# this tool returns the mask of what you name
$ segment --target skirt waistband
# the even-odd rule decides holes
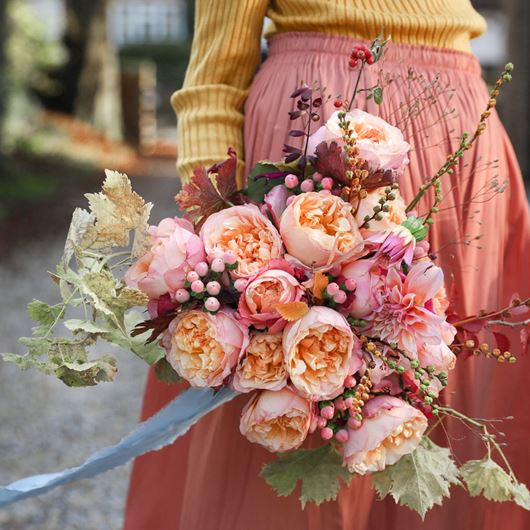
[[[435,70],[443,68],[445,69],[458,70],[464,73],[481,76],[481,67],[477,57],[470,53],[464,51],[420,45],[403,44],[392,42],[386,47],[384,60],[393,64],[400,63],[410,67],[416,65]],[[287,58],[293,54],[306,56],[310,55],[331,54],[336,56],[344,55],[346,61],[354,45],[360,43],[370,45],[370,41],[340,36],[333,36],[321,33],[305,32],[286,32],[274,34],[268,38],[269,50],[269,57],[283,57]]]

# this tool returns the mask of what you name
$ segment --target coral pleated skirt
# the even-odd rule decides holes
[[[480,499],[472,499],[460,488],[453,487],[452,498],[428,514],[423,527],[419,517],[405,508],[395,506],[392,500],[377,501],[367,477],[356,477],[349,487],[342,487],[337,501],[301,509],[296,495],[280,499],[258,475],[262,466],[274,456],[241,436],[238,428],[240,412],[249,396],[242,396],[209,415],[171,446],[137,459],[133,470],[126,512],[125,530],[363,530],[427,528],[431,530],[471,530],[500,529],[521,530],[530,528],[530,515],[513,504],[488,503]],[[530,295],[530,224],[525,191],[515,155],[498,117],[493,114],[485,132],[454,174],[444,177],[443,190],[446,196],[430,236],[431,248],[438,252],[438,262],[445,269],[447,286],[456,286],[459,310],[463,316],[508,303],[512,294]],[[360,87],[374,86],[381,68],[393,80],[386,89],[380,107],[360,95],[357,105],[401,127],[412,147],[410,164],[400,183],[405,200],[410,200],[426,176],[432,176],[458,143],[457,135],[473,131],[488,97],[477,60],[468,53],[392,43],[384,60],[366,71]],[[290,125],[287,113],[293,105],[289,95],[301,81],[322,83],[333,96],[341,92],[345,98],[351,93],[354,77],[346,62],[354,40],[309,33],[287,33],[271,37],[269,55],[257,73],[245,105],[245,158],[248,170],[258,159],[280,159]],[[507,451],[519,480],[530,483],[530,455],[528,440],[530,433],[530,361],[522,356],[517,365],[500,365],[483,357],[458,361],[445,398],[468,415],[484,418],[516,417],[499,427],[509,441]],[[438,443],[451,444],[461,460],[483,457],[485,451],[479,437],[450,421],[437,436]],[[152,372],[147,382],[142,420],[152,415],[183,389],[157,382]],[[496,176],[499,184],[505,180],[509,183],[504,193],[491,197],[492,181]],[[324,110],[325,118],[336,109],[329,104]],[[518,344],[513,342],[512,351],[517,354]],[[419,206],[419,213],[425,210],[426,202]]]

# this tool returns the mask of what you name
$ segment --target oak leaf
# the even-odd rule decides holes
[[[295,321],[301,318],[309,312],[309,307],[306,302],[297,301],[283,304],[276,304],[274,307],[281,316],[284,319],[289,322]]]
[[[327,276],[321,272],[316,272],[313,279],[313,284],[312,291],[313,297],[317,300],[322,300],[324,296],[324,291],[329,284],[329,280]]]
[[[96,240],[90,247],[95,248],[105,248],[113,245],[128,246],[130,230],[134,230],[135,235],[132,252],[133,257],[141,256],[146,251],[148,237],[147,233],[149,216],[152,205],[151,203],[145,203],[144,199],[132,190],[131,182],[127,176],[116,171],[106,170],[106,177],[101,192],[97,193],[86,194],[92,212],[96,217],[95,226]]]

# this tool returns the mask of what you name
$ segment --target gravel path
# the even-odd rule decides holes
[[[119,373],[115,382],[84,389],[71,389],[58,380],[35,371],[22,372],[12,365],[0,362],[0,483],[5,484],[29,474],[54,471],[79,464],[94,451],[117,442],[137,424],[147,366],[132,354],[109,347],[118,358]],[[91,189],[83,189],[50,209],[50,219],[35,219],[40,223],[47,223],[51,227],[35,238],[27,227],[16,239],[17,243],[0,257],[0,350],[21,353],[22,349],[16,338],[30,334],[31,322],[25,311],[26,304],[34,298],[49,302],[57,301],[55,287],[44,271],[53,269],[60,257],[67,228],[65,218],[76,205],[84,205],[82,194]],[[130,468],[129,464],[92,479],[78,482],[37,498],[27,500],[0,510],[0,528],[4,530],[120,530]],[[173,200],[177,180],[166,178],[133,179],[133,187],[148,200],[155,202],[156,209],[152,221],[176,213]],[[102,345],[98,347],[102,354],[106,346]]]

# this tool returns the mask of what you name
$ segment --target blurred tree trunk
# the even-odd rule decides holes
[[[4,118],[6,110],[7,84],[7,60],[5,51],[6,47],[8,30],[7,23],[7,1],[0,0],[0,157],[2,157],[1,149],[2,147]]]
[[[114,138],[122,138],[121,99],[119,61],[116,52],[108,41],[106,19],[108,0],[92,0],[88,1],[72,0],[64,0],[66,15],[66,27],[63,42],[68,51],[68,61],[53,77],[61,86],[60,92],[53,96],[40,95],[43,103],[49,109],[72,114],[82,120],[93,124],[108,136]]]
[[[87,31],[84,64],[79,80],[77,95],[74,105],[74,111],[76,116],[85,121],[90,122],[113,138],[122,138],[121,98],[119,60],[107,37],[107,8],[108,0],[93,0],[91,4],[93,8],[92,16],[87,25]],[[66,0],[70,3],[77,5],[85,3],[77,0]]]
[[[509,18],[508,45],[508,59],[514,63],[513,81],[506,89],[506,101],[511,102],[505,106],[503,115],[506,126],[518,156],[521,167],[528,180],[530,169],[530,103],[528,95],[530,91],[530,55],[528,51],[530,47],[530,33],[528,29],[528,22],[530,18],[530,2],[526,0],[502,0],[503,7],[505,8]]]

